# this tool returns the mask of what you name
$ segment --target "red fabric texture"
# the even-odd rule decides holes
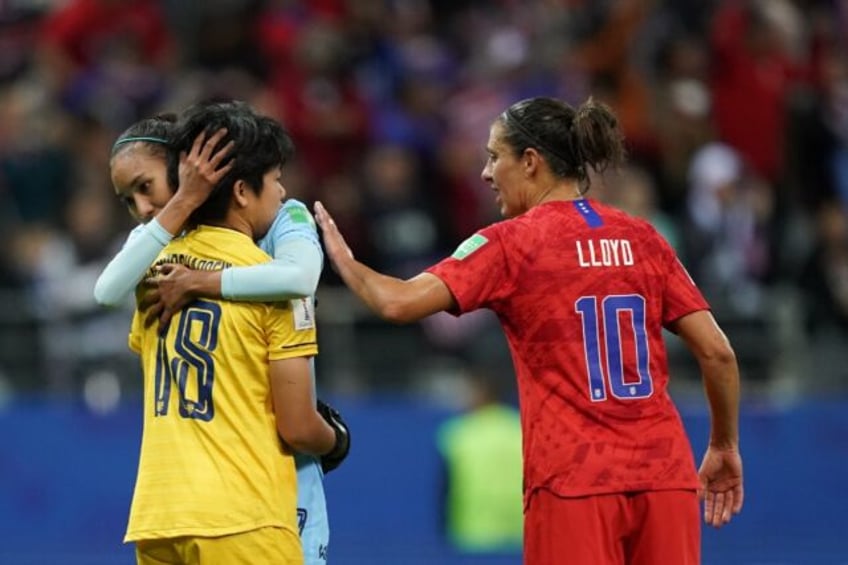
[[[494,224],[477,233],[489,241],[463,258],[448,258],[427,270],[445,282],[457,300],[460,313],[488,307],[498,315],[511,350],[517,377],[523,434],[525,498],[542,487],[564,497],[633,491],[698,488],[698,482],[691,448],[677,411],[667,391],[669,376],[662,327],[689,313],[710,308],[666,241],[647,223],[593,200],[543,203],[519,217]],[[618,266],[612,255],[612,246],[617,246]],[[630,262],[622,247],[628,247],[633,258]]]

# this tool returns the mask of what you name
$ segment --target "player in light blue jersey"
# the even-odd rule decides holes
[[[298,490],[298,525],[304,550],[305,563],[317,563],[326,562],[329,539],[329,526],[323,482],[323,474],[319,460],[313,456],[304,454],[296,454],[295,459],[297,468]],[[310,254],[300,254],[319,258],[318,268],[314,270],[317,279],[320,273],[323,256],[314,220],[305,205],[295,199],[290,199],[285,202],[266,236],[257,242],[261,249],[276,259],[281,254],[289,254],[286,248],[293,240],[302,239],[302,246],[313,245],[315,250]],[[314,357],[312,363],[313,387],[315,387]],[[300,300],[312,300],[312,294],[307,298]],[[313,396],[317,398],[317,391]]]
[[[126,130],[114,144],[110,164],[112,181],[117,195],[126,203],[131,215],[141,223],[130,234],[124,246],[102,272],[94,289],[95,298],[101,305],[114,306],[126,303],[159,253],[189,220],[191,214],[208,196],[211,190],[233,167],[228,154],[232,144],[222,144],[227,132],[221,129],[209,137],[202,132],[182,151],[171,146],[177,127],[175,116],[164,115],[140,121]],[[247,301],[312,300],[320,277],[323,255],[312,215],[300,201],[288,200],[280,208],[269,233],[257,244],[274,259],[265,265],[229,268],[222,271],[192,271],[182,266],[165,266],[157,280],[158,290],[147,295],[150,316],[165,319],[199,295]],[[337,467],[341,460],[323,461],[299,454],[296,458],[298,478],[298,521],[306,564],[326,564],[329,539],[329,526],[323,486],[323,473]],[[347,431],[337,412],[319,400],[319,410],[326,419],[332,418]],[[170,182],[167,167],[169,151],[175,155]]]

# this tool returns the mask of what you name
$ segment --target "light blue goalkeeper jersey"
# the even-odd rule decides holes
[[[326,564],[329,541],[329,526],[323,482],[323,473],[318,459],[312,456],[297,453],[295,457],[297,472],[298,494],[298,522],[304,553],[304,565]],[[274,257],[276,243],[298,237],[313,242],[323,257],[314,220],[305,205],[296,200],[288,199],[282,207],[266,236],[257,243],[265,252]],[[313,392],[315,388],[315,373],[313,360],[312,365],[312,376]]]

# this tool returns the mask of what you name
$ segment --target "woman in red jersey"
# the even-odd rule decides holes
[[[454,254],[407,281],[385,276],[356,261],[328,212],[318,202],[315,207],[328,256],[348,287],[377,314],[392,322],[407,323],[443,310],[457,315],[484,307],[497,313],[510,346],[517,378],[522,420],[525,497],[525,564],[585,564],[683,565],[700,563],[699,491],[705,498],[704,520],[719,528],[742,509],[742,463],[738,448],[739,375],[734,351],[713,317],[707,303],[667,243],[649,223],[586,197],[590,168],[599,171],[622,163],[624,150],[616,118],[608,108],[590,100],[576,109],[556,99],[536,98],[515,103],[492,123],[486,149],[489,156],[481,177],[492,188],[504,220],[480,230],[457,248]],[[699,363],[711,411],[711,437],[699,473],[695,468],[691,446],[667,389],[669,375],[663,327],[681,337]]]

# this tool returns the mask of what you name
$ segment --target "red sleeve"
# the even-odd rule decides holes
[[[459,245],[453,255],[426,270],[439,278],[447,285],[457,302],[458,308],[453,314],[457,315],[479,309],[489,307],[495,302],[507,296],[512,288],[514,276],[507,260],[500,231],[497,224],[478,232]]]

